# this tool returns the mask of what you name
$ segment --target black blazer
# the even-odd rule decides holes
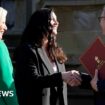
[[[54,73],[54,71],[52,65],[49,60],[43,48],[39,48],[35,46],[29,44],[26,44],[22,45],[18,48],[17,49],[15,53],[15,59],[16,63],[15,68],[16,66],[15,77],[15,84],[18,98],[19,102],[19,105],[36,105],[37,102],[37,105],[56,105],[57,101],[58,103],[57,99],[59,99],[59,105],[67,105],[67,89],[65,84],[63,83],[61,75],[61,72],[65,71],[65,69],[64,65],[59,63],[56,60],[56,64],[58,69],[57,73]]]

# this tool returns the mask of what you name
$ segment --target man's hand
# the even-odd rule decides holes
[[[97,85],[98,77],[98,70],[96,68],[95,73],[95,74],[93,78],[90,83],[92,87],[95,91],[98,91]]]

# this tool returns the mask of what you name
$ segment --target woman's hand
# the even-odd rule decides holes
[[[73,87],[73,86],[77,86],[81,85],[82,80],[80,75],[79,71],[75,70],[71,70],[73,77],[72,79],[68,81],[68,84]]]
[[[97,85],[98,77],[98,70],[96,68],[95,73],[95,74],[90,83],[92,88],[96,91],[98,91]]]
[[[74,87],[72,86],[77,86],[81,85],[81,80],[82,82],[80,75],[78,71],[74,70],[66,72],[64,72],[62,73],[62,77],[63,79],[68,85]]]

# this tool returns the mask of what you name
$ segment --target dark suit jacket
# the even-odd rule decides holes
[[[93,95],[94,101],[94,105],[105,105],[105,80],[99,80],[97,83],[98,88],[98,92],[93,91],[94,93],[94,97]],[[89,89],[93,90],[91,87],[90,83],[91,79],[91,76],[85,73],[81,73],[82,81],[83,79],[81,86],[79,87],[85,89]]]
[[[18,48],[17,49],[15,53],[15,59],[16,63],[15,68],[16,66],[15,77],[15,82],[17,94],[19,102],[20,105],[56,105],[57,101],[57,97],[59,100],[59,105],[67,105],[67,95],[66,84],[65,86],[62,80],[61,73],[61,72],[65,71],[65,69],[64,65],[59,63],[56,61],[57,66],[58,70],[57,74],[56,72],[55,74],[54,71],[52,67],[52,65],[49,60],[43,48],[39,48],[35,46],[29,44],[26,44],[22,45]],[[64,104],[63,101],[63,97],[64,99]]]

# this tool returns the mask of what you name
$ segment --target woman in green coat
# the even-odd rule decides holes
[[[7,12],[4,8],[0,7],[0,105],[18,105],[17,97],[16,95],[14,82],[13,75],[13,68],[9,53],[6,45],[5,44],[5,43],[2,38],[5,31],[7,30],[6,21]]]

